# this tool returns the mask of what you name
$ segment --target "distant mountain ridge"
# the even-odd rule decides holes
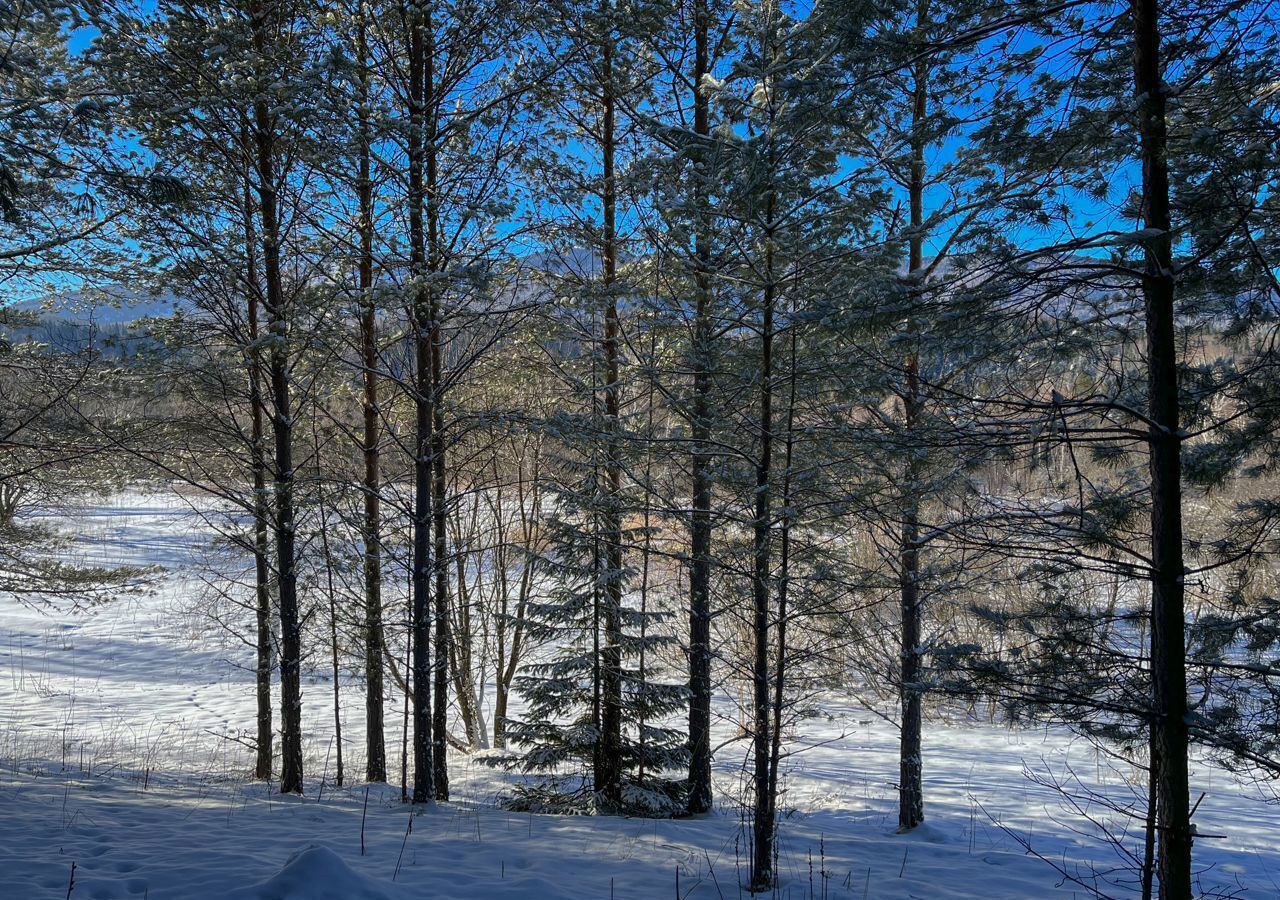
[[[114,326],[128,324],[143,318],[171,316],[177,309],[190,310],[191,304],[171,293],[154,294],[123,287],[89,290],[76,290],[39,300],[29,300],[4,305],[9,309],[33,314],[42,320],[56,320],[84,325]]]

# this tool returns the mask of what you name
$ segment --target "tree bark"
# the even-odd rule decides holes
[[[457,602],[452,604],[456,618],[449,635],[449,668],[459,716],[462,721],[468,748],[487,748],[488,744],[475,685],[474,632],[470,610],[474,599],[466,582],[466,558],[461,552],[455,551],[453,563],[454,567]],[[481,515],[478,501],[475,506],[475,516]],[[486,656],[482,653],[480,665],[483,671]]]
[[[366,27],[367,8],[362,2],[357,27],[357,42],[361,72],[359,88],[359,171],[357,185],[359,212],[359,237],[358,284],[361,305],[360,334],[363,392],[363,424],[362,447],[364,467],[363,488],[363,568],[365,593],[364,642],[366,685],[366,781],[383,783],[387,779],[384,718],[382,568],[380,497],[380,442],[376,305],[373,298],[373,190],[371,174],[372,132]]]
[[[774,306],[776,302],[776,286],[773,273],[775,196],[770,188],[765,209],[765,281],[762,300],[759,418],[760,443],[756,469],[753,538],[753,761],[754,765],[753,856],[749,882],[751,892],[768,891],[774,884],[773,855],[775,831],[775,799],[770,778],[771,740],[770,674],[769,653],[771,522],[771,494]]]
[[[923,821],[922,752],[922,695],[920,683],[921,673],[921,615],[919,585],[919,535],[918,498],[909,496],[903,502],[899,562],[901,628],[898,684],[901,716],[899,759],[899,832],[912,830]],[[913,407],[916,401],[908,386],[906,403]],[[915,371],[908,369],[908,385],[917,380]],[[913,412],[906,417],[908,422],[915,417]]]
[[[432,374],[434,388],[432,458],[433,480],[433,554],[435,589],[434,627],[435,633],[433,714],[433,751],[436,800],[449,799],[449,782],[447,760],[447,724],[450,665],[452,646],[447,534],[446,481],[446,462],[444,442],[442,438],[443,420],[440,403],[441,395],[439,388],[441,381],[438,304],[433,311]]]
[[[345,772],[341,707],[339,637],[336,589],[333,574],[334,564],[328,535],[329,531],[326,500],[322,492],[316,496],[320,514],[320,533],[322,552],[325,563],[326,589],[330,618],[330,654],[334,726],[334,747],[336,755],[335,783],[341,788],[345,781]],[[317,422],[313,418],[313,434],[315,458],[319,462],[321,451]]]
[[[410,28],[408,62],[410,68],[408,156],[409,177],[408,192],[413,302],[410,315],[414,336],[414,399],[415,413],[412,596],[413,754],[414,758],[413,801],[420,804],[434,798],[430,647],[430,605],[432,558],[432,450],[434,418],[432,406],[431,349],[431,302],[423,211],[424,193],[425,34],[427,26],[421,5],[414,0],[410,9]]]
[[[1167,96],[1162,74],[1158,0],[1132,0],[1134,39],[1134,75],[1140,143],[1144,227],[1152,233],[1145,241],[1146,268],[1141,284],[1144,299],[1148,369],[1149,467],[1151,482],[1151,596],[1152,742],[1155,754],[1159,827],[1159,881],[1162,900],[1190,900],[1192,893],[1192,830],[1190,821],[1184,591],[1179,400],[1174,302],[1175,298],[1168,161]]]
[[[795,438],[794,426],[798,363],[795,325],[792,321],[790,339],[789,382],[784,447],[784,466],[780,498],[783,511],[781,515],[777,599],[776,649],[774,663],[773,703],[768,792],[775,817],[781,752],[783,717],[786,700],[785,689],[788,663],[787,640],[793,515],[791,511],[793,500],[792,489],[793,485],[792,472]]]
[[[534,584],[533,580],[534,568],[525,556],[521,572],[514,616],[510,614],[510,591],[504,566],[499,567],[501,606],[495,629],[497,645],[495,673],[496,687],[494,714],[494,747],[506,748],[505,725],[510,693],[525,646],[525,614]],[[538,488],[541,478],[540,451],[536,446],[532,453],[531,471],[526,479],[523,457],[519,462],[517,472],[517,500],[519,512],[522,544],[527,551],[534,551],[537,545],[538,515],[541,508],[541,497]],[[508,619],[512,623],[508,632]]]
[[[253,103],[254,131],[266,307],[270,340],[269,369],[275,458],[274,463],[275,538],[281,633],[281,793],[303,793],[303,763],[301,743],[301,632],[296,581],[293,446],[293,429],[288,341],[288,320],[281,275],[278,200],[276,184],[276,120],[265,96],[259,95]],[[260,57],[266,55],[269,41],[267,14],[256,2],[250,8],[253,45]]]
[[[447,552],[446,465],[442,407],[443,377],[443,353],[439,286],[433,286],[430,295],[430,381],[432,426],[430,445],[432,475],[434,608],[435,650],[433,668],[433,770],[436,800],[447,800],[449,796],[447,753],[447,727],[450,639],[449,580]],[[435,44],[432,18],[428,7],[424,31],[425,123],[426,186],[425,192],[429,271],[434,276],[444,271],[439,218],[437,125],[439,110],[435,94]]]
[[[256,686],[256,744],[254,777],[265,780],[271,778],[273,755],[273,713],[271,705],[272,659],[271,606],[270,513],[267,486],[267,466],[264,423],[266,408],[262,387],[262,364],[260,348],[260,307],[262,291],[258,276],[257,233],[253,220],[252,177],[246,169],[244,188],[244,215],[246,246],[248,347],[247,364],[251,412],[250,461],[253,496],[256,638],[255,682]]]
[[[1158,791],[1156,759],[1156,749],[1153,741],[1149,741],[1150,749],[1149,753],[1147,787],[1147,809],[1144,827],[1144,843],[1143,862],[1141,872],[1141,900],[1153,900],[1153,890],[1156,862],[1157,831],[1158,825]]]
[[[922,620],[919,565],[920,501],[919,468],[911,454],[904,467],[901,533],[899,550],[900,610],[901,617],[899,687],[901,721],[899,764],[899,831],[909,831],[923,822],[921,648]],[[913,304],[920,288],[914,281],[923,267],[923,245],[926,125],[929,69],[928,61],[922,57],[914,66],[910,146],[911,154],[908,190],[910,223],[907,287]],[[904,361],[903,429],[910,455],[921,406],[918,354],[913,349]],[[929,0],[918,0],[916,30],[923,37],[929,17]]]
[[[694,244],[695,312],[693,342],[693,392],[691,414],[692,455],[691,459],[692,503],[690,533],[689,637],[689,784],[687,808],[690,814],[706,813],[712,808],[711,749],[711,618],[710,595],[711,555],[710,399],[711,377],[711,255],[707,152],[710,135],[709,99],[704,91],[704,77],[710,73],[709,38],[709,16],[706,0],[694,0],[695,58],[693,77],[694,129],[700,141],[694,163],[697,216]]]
[[[615,808],[621,805],[621,661],[622,571],[621,498],[619,345],[620,332],[617,303],[613,291],[616,280],[617,252],[615,151],[616,147],[616,101],[613,82],[613,46],[607,37],[602,50],[602,175],[603,226],[602,253],[603,281],[606,298],[604,334],[602,345],[605,368],[604,398],[605,404],[605,457],[604,564],[607,569],[603,594],[604,643],[600,651],[601,697],[599,751],[595,756],[594,786],[605,806]]]

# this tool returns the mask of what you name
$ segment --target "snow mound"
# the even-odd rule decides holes
[[[290,856],[281,871],[267,881],[230,894],[226,900],[391,900],[391,895],[379,887],[376,880],[353,871],[341,857],[327,847],[311,845]]]

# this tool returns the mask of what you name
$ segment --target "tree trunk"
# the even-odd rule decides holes
[[[253,465],[255,590],[256,594],[256,659],[255,672],[257,713],[256,717],[257,733],[255,767],[255,777],[263,780],[271,778],[273,754],[273,715],[271,703],[272,662],[271,599],[269,541],[269,519],[263,439],[263,403],[259,389],[253,401],[252,441],[255,445]]]
[[[265,301],[270,339],[269,367],[275,459],[274,463],[275,537],[281,635],[281,793],[303,793],[303,765],[301,741],[301,627],[297,594],[295,547],[293,443],[293,427],[288,349],[288,322],[281,275],[278,207],[275,164],[275,118],[264,96],[259,96],[253,103],[261,236],[266,293]],[[255,3],[251,8],[251,23],[255,52],[266,55],[268,38],[267,12]]]
[[[899,765],[899,831],[906,832],[923,822],[921,649],[922,619],[919,566],[920,501],[919,468],[911,454],[922,401],[919,378],[919,357],[913,349],[904,361],[903,432],[906,437],[908,460],[904,467],[903,500],[901,504],[901,539],[899,548],[900,610],[901,616],[899,690],[901,721]],[[920,287],[914,282],[923,267],[925,161],[929,61],[922,56],[914,66],[910,147],[911,155],[908,190],[910,222],[908,276],[909,303],[914,304]],[[929,0],[918,0],[916,28],[919,35],[924,36],[929,18]]]
[[[487,748],[487,740],[475,685],[474,633],[471,612],[475,599],[467,583],[467,556],[461,551],[465,541],[460,528],[455,521],[455,549],[453,561],[457,602],[452,604],[455,620],[449,634],[449,671],[469,749]],[[482,513],[478,493],[473,506],[472,522],[478,522]],[[480,664],[482,685],[486,658],[482,654]],[[482,585],[477,584],[476,592],[481,593]]]
[[[689,621],[689,786],[687,806],[689,814],[707,813],[712,808],[711,753],[711,614],[710,601],[712,488],[710,474],[711,302],[709,201],[707,195],[706,146],[699,146],[695,160],[697,217],[694,252],[696,302],[693,341],[693,393],[691,415],[692,456],[691,461],[692,497],[690,548]],[[710,70],[709,43],[709,16],[706,0],[695,0],[694,15],[695,39],[695,60],[693,76],[694,131],[704,143],[710,139],[709,100],[702,85]]]
[[[499,575],[502,593],[501,610],[496,629],[498,649],[495,671],[496,691],[494,714],[494,746],[500,748],[506,747],[505,723],[511,689],[525,646],[525,615],[534,584],[534,569],[528,554],[537,548],[538,515],[541,509],[541,497],[538,488],[541,478],[540,449],[534,447],[529,477],[525,475],[523,457],[519,462],[517,473],[517,501],[520,518],[521,540],[525,550],[514,616],[509,616],[510,592],[506,581],[505,566],[500,567]]]
[[[362,448],[364,465],[363,568],[365,592],[364,644],[366,685],[366,781],[383,782],[387,779],[384,719],[382,573],[380,495],[380,444],[376,305],[372,296],[374,215],[371,165],[372,127],[369,106],[370,93],[366,31],[367,7],[362,2],[358,23],[357,42],[361,68],[359,91],[359,170],[357,186],[359,209],[359,239],[358,284],[361,304],[360,335],[363,389],[363,425]]]
[[[775,197],[770,189],[765,212],[765,280],[762,302],[759,419],[760,443],[756,469],[753,539],[753,755],[754,769],[753,856],[749,884],[751,892],[768,891],[774,883],[773,854],[775,831],[775,800],[770,779],[771,727],[769,637],[770,601],[772,417],[773,338],[776,291],[773,274]]]
[[[494,512],[497,543],[494,549],[497,598],[496,613],[494,617],[495,695],[493,717],[493,748],[506,749],[505,722],[508,705],[508,690],[510,682],[507,676],[509,654],[515,653],[515,647],[508,651],[507,625],[510,607],[510,592],[506,568],[507,526],[500,513],[503,508],[502,482],[495,454],[493,462],[496,488]],[[519,460],[517,472],[518,484],[523,486],[523,460]],[[523,491],[517,490],[517,501],[523,503]],[[520,513],[522,523],[525,514],[522,507]]]
[[[337,600],[333,572],[333,559],[330,547],[326,500],[322,492],[316,496],[320,514],[320,536],[325,565],[326,588],[330,618],[330,654],[334,725],[334,743],[336,755],[335,783],[341,788],[345,781],[345,775],[341,707]],[[317,422],[313,418],[313,434],[315,458],[319,462],[321,451]]]
[[[899,832],[912,830],[923,821],[922,754],[922,695],[920,683],[921,673],[921,615],[919,591],[919,524],[916,497],[907,497],[903,505],[900,546],[899,550],[901,618],[899,688],[900,712]],[[914,373],[908,372],[909,381],[914,380]]]
[[[440,407],[440,393],[437,388],[433,402],[433,440],[432,444],[435,602],[435,638],[433,716],[433,747],[436,800],[449,799],[449,783],[447,763],[447,724],[450,664],[452,648],[449,578],[447,546],[446,469],[445,449],[442,434],[443,419]],[[440,385],[440,348],[438,338],[433,340],[433,384]],[[433,333],[439,334],[438,307],[433,317]]]
[[[621,805],[621,690],[622,562],[621,505],[619,324],[617,304],[613,291],[616,278],[617,254],[615,154],[616,102],[613,82],[613,47],[607,38],[602,51],[603,119],[602,123],[603,223],[602,262],[606,301],[603,346],[605,370],[605,461],[604,562],[606,573],[603,595],[604,644],[601,649],[601,699],[599,751],[596,755],[595,788],[605,806],[615,808]]]
[[[409,173],[408,194],[413,302],[411,312],[415,351],[413,388],[415,409],[412,601],[411,626],[412,632],[414,803],[428,802],[434,795],[430,654],[430,626],[432,491],[433,468],[431,462],[434,419],[432,406],[431,351],[431,291],[435,287],[429,284],[423,211],[425,34],[427,26],[421,7],[415,1],[410,10],[411,24],[408,60],[410,71],[408,155]]]
[[[433,571],[435,583],[435,651],[433,669],[433,769],[436,800],[447,800],[449,796],[447,756],[447,727],[450,639],[449,578],[447,554],[446,463],[441,402],[443,389],[443,353],[439,286],[430,291],[430,381],[432,416],[431,451],[433,519]],[[425,119],[426,188],[425,192],[428,251],[428,268],[433,276],[444,271],[439,220],[437,137],[438,104],[435,95],[435,45],[432,19],[428,8],[424,33],[425,96],[428,104]]]
[[[1156,863],[1157,830],[1158,826],[1158,791],[1156,757],[1156,749],[1153,741],[1149,741],[1147,811],[1144,826],[1144,848],[1141,875],[1141,900],[1153,900],[1153,888]]]
[[[637,676],[640,685],[648,684],[648,657],[646,644],[648,635],[650,572],[652,549],[651,521],[652,517],[654,425],[655,421],[654,382],[650,379],[646,392],[646,416],[643,479],[642,540],[639,594],[640,598],[640,645],[638,657]],[[646,774],[647,753],[646,742],[647,703],[642,700],[637,706],[637,737],[638,751],[637,780],[643,782]],[[651,329],[649,335],[648,359],[651,365],[657,358],[657,330]],[[661,267],[659,263],[656,282],[660,283]]]
[[[1153,233],[1146,241],[1146,270],[1142,279],[1146,326],[1151,497],[1152,596],[1151,600],[1152,738],[1155,755],[1159,825],[1159,879],[1162,900],[1190,900],[1192,893],[1192,837],[1189,802],[1187,696],[1185,661],[1184,569],[1182,535],[1180,432],[1169,177],[1167,155],[1166,89],[1161,72],[1158,0],[1133,0],[1135,94],[1137,98],[1142,172],[1144,227]]]
[[[784,449],[784,466],[781,495],[782,514],[780,526],[779,569],[778,574],[776,646],[774,665],[773,703],[768,793],[771,799],[771,808],[776,817],[776,800],[778,789],[786,679],[788,662],[787,649],[788,604],[792,538],[792,472],[794,445],[794,426],[797,377],[797,335],[791,322],[788,400]]]
[[[254,777],[265,780],[271,778],[273,754],[273,714],[271,704],[272,659],[271,609],[270,510],[266,483],[267,471],[264,425],[266,404],[263,396],[259,325],[261,294],[257,268],[257,235],[253,220],[252,177],[246,170],[244,205],[248,291],[247,314],[250,346],[247,361],[251,414],[250,454],[253,490],[256,638],[256,745]]]

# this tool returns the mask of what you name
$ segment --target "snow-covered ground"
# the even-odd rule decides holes
[[[717,759],[718,810],[704,818],[672,821],[527,815],[496,808],[508,776],[462,754],[451,759],[453,800],[413,814],[395,786],[333,785],[331,683],[316,677],[305,688],[308,796],[286,798],[244,778],[250,753],[236,738],[253,730],[252,652],[209,617],[191,614],[211,589],[204,546],[212,534],[186,504],[165,496],[127,494],[87,513],[79,523],[78,547],[87,559],[164,565],[168,571],[150,593],[73,616],[30,609],[0,596],[0,900],[150,898],[257,900],[365,900],[369,898],[566,898],[740,898],[747,842],[738,803],[745,747],[726,743]],[[1132,795],[1123,775],[1088,745],[1061,731],[1017,731],[959,717],[927,727],[925,764],[928,825],[907,836],[894,834],[895,736],[891,726],[848,701],[833,697],[789,739],[779,854],[779,898],[826,900],[1085,897],[1091,894],[1059,869],[1115,897],[1136,896],[1113,848],[1047,784],[1072,781],[1119,799]],[[1280,899],[1280,811],[1221,771],[1201,764],[1195,772],[1201,885],[1210,895]],[[362,709],[359,684],[343,685],[349,773],[361,771]],[[1089,811],[1114,828],[1126,827],[1122,817],[1094,803]],[[398,771],[399,739],[394,721],[388,730],[389,764]]]

